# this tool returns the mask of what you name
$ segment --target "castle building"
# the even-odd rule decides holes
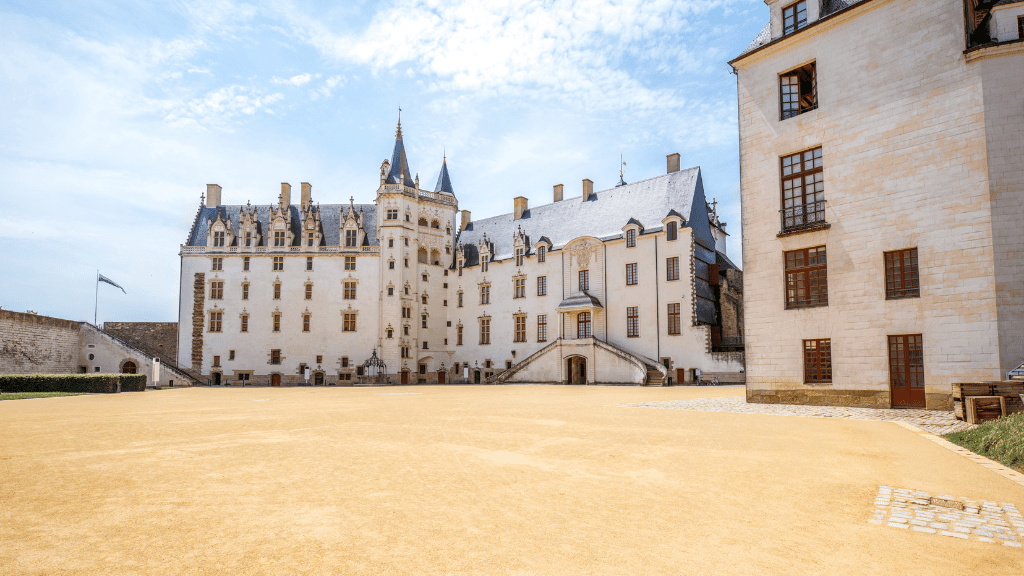
[[[730,62],[737,74],[745,292],[747,401],[889,407],[950,408],[952,383],[1001,380],[1024,360],[1024,73],[1024,2],[1017,0],[767,0],[770,22],[745,51]]]
[[[445,159],[433,191],[424,190],[410,172],[399,121],[392,157],[381,164],[380,181],[373,204],[314,204],[311,185],[303,182],[299,204],[292,204],[290,184],[283,184],[277,202],[270,205],[223,205],[221,187],[211,183],[182,250],[177,364],[213,383],[239,385],[346,385],[377,383],[526,382],[658,385],[692,378],[695,370],[735,375],[742,372],[742,272],[726,257],[726,228],[706,201],[699,167],[680,171],[678,154],[669,155],[667,174],[642,181],[596,192],[590,180],[583,180],[582,195],[563,199],[563,185],[554,186],[553,202],[530,208],[526,197],[515,197],[512,213],[473,222],[469,210],[460,211]]]

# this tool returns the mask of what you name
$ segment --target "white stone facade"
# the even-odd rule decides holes
[[[515,213],[473,222],[465,210],[460,221],[445,162],[435,192],[424,190],[409,175],[400,128],[393,157],[381,166],[381,182],[373,204],[315,205],[310,185],[304,183],[301,204],[290,204],[290,186],[284,184],[277,205],[222,205],[220,187],[212,184],[182,253],[177,361],[201,378],[228,384],[355,384],[373,381],[361,366],[375,351],[387,367],[385,380],[393,383],[492,381],[511,365],[521,369],[503,381],[571,382],[567,358],[587,359],[578,381],[636,385],[690,376],[693,370],[740,373],[743,365],[734,356],[718,359],[710,353],[715,298],[708,274],[730,264],[724,254],[725,225],[708,213],[698,168],[678,171],[678,155],[670,156],[670,174],[630,185],[571,198],[529,209],[525,198],[517,198]],[[583,311],[591,313],[591,336],[577,332],[577,317]],[[627,214],[618,208],[648,197],[643,213]],[[557,342],[559,356],[537,355],[526,369],[522,361]],[[678,329],[669,329],[670,304],[678,308]],[[628,308],[635,308],[634,335],[627,333]],[[627,284],[627,268],[635,264],[635,284]],[[580,290],[580,270],[587,270],[589,285]],[[671,277],[665,267],[674,257],[678,271]],[[347,314],[355,314],[354,331],[346,321]],[[635,235],[635,246],[627,246],[626,234]],[[622,221],[609,223],[605,212]]]
[[[831,403],[887,407],[896,404],[891,387],[895,374],[890,362],[890,336],[922,335],[924,395],[912,404],[948,408],[952,383],[999,380],[1024,359],[1024,248],[1024,41],[967,45],[971,31],[963,3],[934,0],[870,0],[821,4],[833,8],[819,20],[818,2],[808,1],[806,24],[784,36],[781,15],[795,3],[770,0],[771,38],[755,44],[732,62],[738,76],[747,379],[748,400],[793,403]],[[783,157],[821,147],[825,222],[795,230],[783,211]],[[827,304],[788,310],[790,281],[784,262],[785,252],[823,246],[827,254]],[[920,296],[889,299],[885,252],[917,248]],[[814,64],[814,105],[784,120],[783,93],[787,74]],[[809,377],[805,370],[805,340],[829,339],[831,378]],[[1024,5],[1013,3],[1000,7],[1008,13]]]

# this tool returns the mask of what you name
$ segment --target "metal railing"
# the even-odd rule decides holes
[[[787,232],[810,228],[819,227],[827,224],[825,217],[825,200],[818,201],[782,209],[780,211],[782,228],[782,232]]]

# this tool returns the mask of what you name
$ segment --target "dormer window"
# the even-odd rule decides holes
[[[486,258],[487,257],[484,257],[481,262],[481,268],[482,272],[487,272],[488,270],[488,262]]]
[[[307,233],[307,246],[309,247],[313,247],[314,245],[314,232],[311,231]]]
[[[807,26],[807,11],[806,0],[801,0],[788,6],[784,7],[782,11],[783,21],[783,35],[789,35]]]
[[[523,266],[524,258],[524,248],[516,248],[516,266]]]
[[[246,232],[245,237],[245,246],[247,247],[251,247],[253,238],[252,236],[252,232]]]
[[[225,247],[225,231],[214,231],[214,247]]]
[[[630,229],[626,231],[626,245],[628,248],[632,248],[636,246],[636,229]]]
[[[538,246],[537,255],[537,259],[538,263],[546,262],[546,246]]]
[[[356,247],[357,237],[357,230],[345,230],[345,247]]]
[[[285,247],[285,231],[274,231],[274,247]]]
[[[678,224],[674,221],[669,221],[666,226],[666,239],[669,241],[673,241],[677,240],[678,234]]]

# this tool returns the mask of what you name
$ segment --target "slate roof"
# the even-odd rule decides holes
[[[841,10],[848,8],[865,0],[824,0],[819,18],[823,18]],[[769,43],[774,39],[771,37],[770,22],[768,22],[755,38],[738,56],[741,56]],[[1024,0],[1001,0],[1000,3],[1007,2],[1016,2]]]
[[[558,311],[563,311],[580,309],[603,308],[597,298],[584,291],[572,292],[569,297],[563,300],[556,309]]]
[[[414,181],[410,174],[402,137],[400,120],[396,132],[396,139],[390,164],[389,173],[386,179],[387,183],[395,184],[400,182],[400,177],[404,174],[405,181],[408,185],[412,185]]]
[[[447,167],[446,158],[443,162],[434,191],[436,193],[446,193],[454,196],[454,194]]]
[[[580,196],[549,204],[528,208],[521,219],[515,221],[513,213],[472,221],[457,237],[457,247],[465,250],[467,267],[479,263],[478,245],[485,234],[493,247],[493,259],[500,260],[513,257],[515,235],[521,227],[532,247],[542,236],[550,240],[553,250],[557,250],[576,238],[589,235],[606,241],[623,236],[622,229],[632,218],[641,224],[647,233],[661,231],[663,218],[673,209],[682,214],[688,214],[686,226],[693,226],[697,241],[713,251],[714,241],[711,232],[699,166],[602,191],[596,192],[591,199],[585,200]]]
[[[215,208],[205,207],[201,208],[187,246],[207,246],[208,223],[216,220],[218,210],[222,214],[222,218],[228,220],[234,235],[238,236],[241,212],[245,205],[220,205]],[[320,204],[319,208],[323,237],[323,245],[332,246],[340,246],[340,227],[342,220],[342,209],[346,215],[351,206],[347,204]],[[378,245],[376,208],[376,204],[355,204],[354,208],[358,214],[361,209],[363,213],[363,226],[367,235],[367,245]],[[256,205],[257,221],[262,239],[262,245],[266,247],[271,213],[276,210],[276,206]],[[296,246],[301,240],[302,215],[299,205],[290,205],[291,229]]]

